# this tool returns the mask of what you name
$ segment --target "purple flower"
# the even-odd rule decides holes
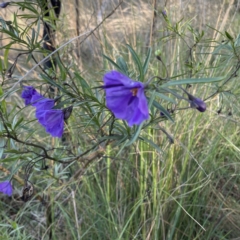
[[[103,78],[104,84],[103,88],[105,89],[106,93],[106,104],[109,109],[113,112],[116,118],[122,119],[127,121],[130,127],[135,124],[139,125],[145,120],[149,119],[149,113],[148,109],[147,100],[144,93],[144,85],[140,82],[134,81],[128,77],[121,73],[116,71],[112,71],[105,74]]]
[[[167,18],[167,12],[164,8],[164,10],[162,10],[162,14],[164,18]]]
[[[55,104],[55,101],[52,99],[46,98],[39,93],[38,93],[34,87],[30,86],[24,86],[24,89],[21,95],[21,96],[25,101],[25,105],[29,105],[30,104],[35,107],[36,107],[37,110],[47,110],[53,108]]]
[[[64,120],[66,120],[71,114],[72,110],[72,106],[62,110],[58,109],[51,109],[55,106],[55,101],[56,100],[43,97],[41,94],[36,91],[34,87],[30,86],[25,86],[21,96],[25,101],[26,106],[27,105],[31,104],[32,106],[36,107],[36,117],[41,125],[47,130],[45,131],[49,133],[54,137],[61,137],[63,133],[64,127]]]
[[[201,112],[204,112],[206,109],[206,103],[202,100],[199,98],[195,98],[191,103],[191,107],[195,108]]]
[[[8,181],[3,181],[5,182],[0,182],[0,192],[1,192],[9,196],[13,195],[12,194],[12,186],[10,182]]]
[[[206,110],[206,104],[202,99],[198,98],[195,97],[189,94],[188,96],[190,101],[190,104],[192,108],[196,108],[198,111],[203,112]]]
[[[54,137],[62,137],[63,132],[64,128],[64,114],[63,110],[57,109],[51,109],[47,110],[37,110],[36,113],[36,117],[41,125],[46,129],[46,131]]]

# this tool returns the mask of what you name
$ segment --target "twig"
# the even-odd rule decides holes
[[[153,46],[152,45],[152,40],[154,36],[155,32],[157,17],[157,0],[153,0],[153,11],[152,22],[150,30],[148,44],[147,42],[147,47]]]
[[[81,176],[92,161],[98,157],[100,157],[104,154],[105,150],[105,148],[100,147],[99,149],[85,157],[84,158],[85,161],[87,161],[82,168],[77,171],[73,176],[71,179],[78,179],[80,175]]]

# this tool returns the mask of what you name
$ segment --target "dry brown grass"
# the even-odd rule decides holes
[[[154,1],[135,0],[127,1],[124,0],[122,4],[110,18],[106,20],[102,26],[84,42],[81,46],[76,42],[69,44],[65,49],[64,59],[68,64],[72,62],[78,63],[81,69],[101,66],[102,53],[105,52],[114,57],[118,55],[125,43],[130,43],[135,48],[139,48],[144,50],[150,45],[155,49],[161,46],[159,39],[168,33],[164,30],[166,26],[161,13],[163,9],[166,9],[170,20],[175,23],[182,19],[183,22],[190,20],[194,28],[205,31],[207,36],[216,40],[223,38],[218,32],[214,32],[206,26],[208,25],[220,31],[228,30],[230,33],[234,33],[235,27],[233,24],[239,13],[238,11],[239,1],[230,1],[222,0],[209,2],[208,0],[168,0],[170,1],[160,0],[156,1],[156,11],[155,26],[152,30],[154,11]],[[79,33],[81,34],[92,29],[97,26],[102,19],[114,9],[118,2],[117,0],[79,1],[79,8],[76,12],[76,0],[63,1],[63,5],[60,20],[58,21],[57,34],[57,45],[60,46]],[[11,20],[17,8],[11,6],[5,9],[1,9],[1,17],[7,20]],[[176,50],[174,42],[170,42],[167,51],[169,55],[174,55]],[[9,55],[13,58],[17,54],[12,50]],[[2,36],[2,45],[6,44],[9,40],[4,40],[4,36]],[[24,18],[20,23],[22,26],[26,25]],[[77,17],[79,22],[79,27],[77,30]],[[80,61],[77,59],[80,55]]]

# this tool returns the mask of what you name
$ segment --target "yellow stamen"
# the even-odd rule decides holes
[[[132,90],[131,88],[132,95],[135,96],[136,96],[138,92],[138,88],[133,88]]]

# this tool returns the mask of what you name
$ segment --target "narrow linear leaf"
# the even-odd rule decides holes
[[[232,41],[233,39],[233,37],[226,31],[225,30],[225,34],[228,39]]]
[[[18,156],[14,157],[10,157],[2,159],[1,162],[10,162],[15,161],[20,159],[20,157]],[[18,153],[17,149],[16,152]]]
[[[13,124],[13,129],[15,130],[22,122],[24,119],[23,117],[18,120],[18,121],[13,123],[12,126]],[[15,122],[15,118],[14,116],[14,120]]]
[[[57,81],[54,81],[50,78],[47,76],[43,74],[40,74],[41,76],[44,80],[52,85],[57,87],[63,91],[65,91],[63,87],[60,85],[55,82]]]
[[[3,66],[1,58],[0,60],[0,72],[4,71],[3,70]]]
[[[40,26],[41,22],[40,18],[39,17],[37,24],[37,28],[35,40],[35,45],[37,43],[40,31],[41,24]]]
[[[151,140],[147,138],[140,136],[142,137],[139,137],[140,140],[144,142],[146,142],[155,149],[159,152],[163,152],[162,151],[157,144],[156,144]]]
[[[137,129],[132,138],[127,142],[126,146],[128,146],[135,142],[137,139],[141,131],[143,125],[143,121],[137,128]]]
[[[144,76],[147,72],[149,64],[152,51],[152,48],[149,48],[148,53],[147,51],[147,56],[143,65],[143,68]]]
[[[217,82],[222,80],[226,77],[224,76],[220,77],[208,78],[202,78],[196,79],[198,78],[194,79],[195,78],[189,79],[185,79],[173,81],[170,81],[166,83],[161,85],[161,88],[172,86],[186,84],[191,84],[206,83]]]
[[[144,70],[141,62],[138,56],[131,46],[127,44],[127,46],[129,50],[130,51],[134,61],[136,64],[138,68],[140,76],[139,78],[141,79],[139,80],[143,82],[144,78]]]
[[[121,67],[110,58],[107,56],[103,54],[103,57],[107,59],[111,64],[121,71]]]
[[[8,57],[9,51],[11,46],[9,46],[9,47],[5,49],[4,54],[4,66],[6,70],[8,67]]]
[[[32,32],[32,37],[31,38],[32,44],[34,44],[36,35],[35,29],[33,27]]]
[[[173,99],[161,93],[156,92],[156,96],[160,98],[165,100],[174,104],[176,104],[176,101]]]
[[[7,112],[7,107],[6,102],[3,98],[0,102],[0,108],[4,114],[5,113]],[[1,85],[0,88],[0,97],[4,96],[3,91]]]
[[[173,118],[171,116],[167,110],[157,102],[155,101],[154,100],[153,104],[156,108],[160,110],[160,112],[162,112],[170,121],[174,122]]]
[[[86,80],[77,72],[74,73],[74,74],[76,78],[79,82],[81,86],[84,93],[90,93],[92,96],[92,92],[90,87]]]
[[[126,62],[123,58],[124,57],[119,56],[117,59],[117,64],[120,68],[120,69],[124,74],[128,76],[129,74],[128,70],[128,66]]]

